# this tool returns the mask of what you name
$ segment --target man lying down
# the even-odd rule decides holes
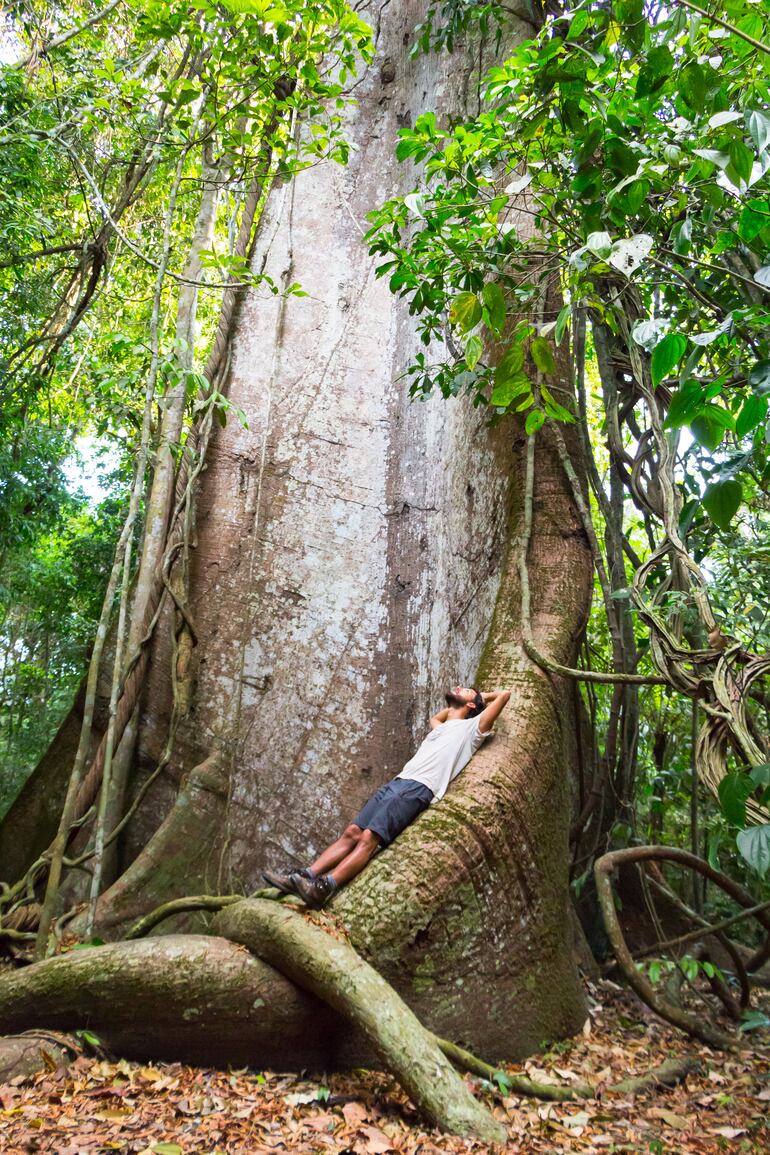
[[[445,694],[447,706],[430,719],[431,730],[413,757],[396,777],[381,787],[367,802],[337,840],[326,848],[310,867],[284,874],[266,871],[262,875],[272,887],[299,897],[312,909],[320,909],[339,888],[361,872],[378,849],[388,845],[429,806],[443,797],[451,781],[456,778],[489,735],[496,719],[509,700],[510,691],[486,692],[457,686]]]

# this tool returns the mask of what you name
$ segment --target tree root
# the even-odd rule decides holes
[[[742,887],[710,866],[707,862],[684,850],[662,846],[637,846],[604,854],[594,865],[597,892],[606,931],[619,967],[630,986],[645,1003],[662,1018],[689,1034],[712,1046],[722,1049],[734,1050],[740,1046],[740,1040],[735,1036],[713,1026],[662,997],[637,967],[623,935],[615,908],[610,877],[621,866],[630,862],[652,862],[669,861],[697,871],[721,888],[746,910],[755,907],[754,900]],[[769,933],[770,917],[765,909],[759,907],[753,914]],[[701,932],[704,938],[711,932],[706,925]]]
[[[687,1075],[696,1071],[702,1066],[699,1059],[692,1057],[684,1057],[680,1059],[668,1060],[644,1075],[627,1079],[606,1088],[605,1091],[626,1095],[633,1095],[643,1093],[661,1086],[672,1087],[683,1081]]]
[[[466,1050],[446,1040],[437,1038],[437,1043],[445,1055],[460,1069],[479,1076],[492,1083],[503,1075],[505,1088],[521,1096],[557,1102],[588,1100],[603,1097],[606,1093],[637,1094],[662,1086],[674,1086],[700,1067],[700,1060],[693,1057],[669,1060],[645,1074],[603,1087],[598,1087],[584,1083],[575,1083],[568,1086],[541,1083],[519,1075],[513,1075],[493,1067]]]
[[[201,895],[168,902],[138,922],[131,933],[138,937],[181,909],[218,909],[214,930],[226,937],[174,935],[111,944],[58,956],[0,977],[0,1029],[11,1031],[26,1027],[90,1028],[113,1051],[134,1059],[168,1058],[197,1063],[228,1063],[333,1070],[335,1045],[359,1030],[424,1114],[446,1131],[497,1143],[505,1141],[505,1130],[472,1095],[450,1064],[521,1096],[560,1102],[592,1099],[608,1093],[633,1094],[680,1081],[699,1064],[691,1058],[670,1061],[643,1076],[603,1088],[587,1084],[553,1085],[502,1072],[463,1048],[426,1030],[395,992],[331,925],[321,925],[289,906],[269,899]],[[71,1040],[40,1029],[0,1042],[0,1075],[8,1078],[67,1063]]]
[[[506,1087],[514,1092],[523,1096],[558,1102],[595,1097],[594,1088],[586,1084],[576,1084],[572,1086],[563,1086],[540,1083],[523,1076],[507,1074],[487,1063],[463,1048],[444,1039],[436,1038],[436,1042],[446,1057],[460,1069],[480,1077],[492,1083],[496,1082],[496,1076],[504,1075]]]
[[[0,1033],[13,1034],[32,1028],[72,1031],[87,1027],[113,1052],[130,1059],[179,1061],[203,1065],[263,1066],[275,1069],[334,1069],[336,1044],[345,1024],[328,1008],[240,946],[219,937],[195,935],[166,935],[132,942],[111,943],[73,951],[22,968],[0,972]]]
[[[205,911],[216,912],[231,904],[241,901],[243,896],[237,895],[214,896],[206,895],[199,895],[174,899],[159,906],[137,921],[124,937],[126,941],[136,940],[144,937],[161,922],[168,918],[179,914],[197,911]]]
[[[0,1085],[19,1078],[30,1078],[39,1072],[45,1070],[54,1070],[68,1065],[83,1051],[75,1039],[69,1036],[49,1031],[39,1030],[30,1030],[19,1035],[0,1037]]]
[[[96,908],[95,932],[104,938],[118,938],[138,919],[177,894],[182,887],[206,887],[212,880],[207,878],[212,850],[215,844],[227,795],[227,781],[220,755],[215,753],[191,770],[179,792],[173,806],[158,829],[138,856],[116,882],[99,897]],[[82,914],[70,927],[76,933],[84,932],[86,919]]]
[[[351,1020],[363,1033],[419,1109],[446,1132],[504,1144],[506,1129],[476,1100],[441,1051],[434,1036],[423,1026],[390,985],[345,942],[290,908],[271,901],[248,899],[223,909],[214,919],[214,931],[244,945]]]

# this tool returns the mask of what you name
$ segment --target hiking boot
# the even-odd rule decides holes
[[[334,893],[337,888],[333,881],[328,876],[323,875],[313,880],[308,879],[300,874],[296,873],[291,875],[291,882],[294,893],[298,895],[309,908],[314,910],[321,909]]]
[[[280,891],[285,894],[296,894],[297,892],[291,879],[301,877],[310,881],[310,875],[305,867],[301,871],[284,874],[270,871],[263,871],[262,876],[268,883],[272,887]]]

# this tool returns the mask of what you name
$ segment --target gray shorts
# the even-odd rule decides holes
[[[380,838],[382,846],[388,846],[433,800],[433,793],[420,782],[409,779],[395,778],[381,787],[365,804],[352,822],[359,827],[370,830]]]

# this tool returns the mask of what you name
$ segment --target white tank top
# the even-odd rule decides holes
[[[433,792],[433,803],[443,797],[450,783],[461,771],[486,738],[493,732],[481,733],[479,729],[479,717],[467,719],[450,719],[431,730],[413,757],[396,777],[420,782]]]

